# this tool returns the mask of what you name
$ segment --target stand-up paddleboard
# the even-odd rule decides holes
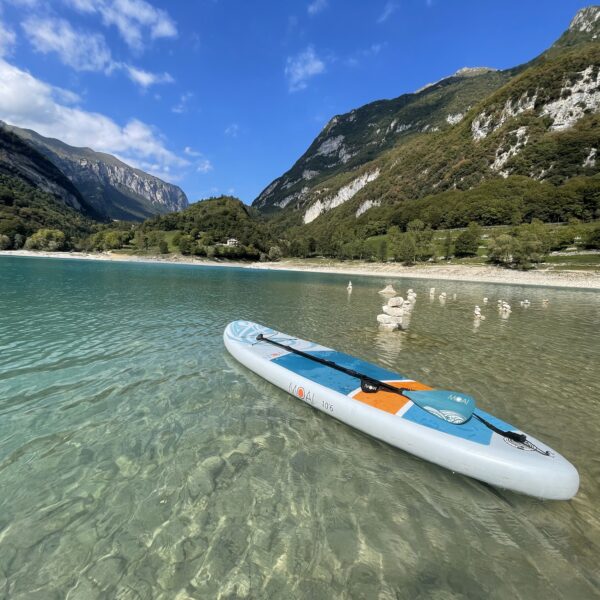
[[[495,486],[545,499],[568,500],[576,494],[579,486],[579,475],[574,466],[559,454],[538,440],[468,403],[469,397],[458,393],[435,390],[404,376],[312,342],[302,340],[248,321],[236,321],[229,324],[224,333],[224,342],[227,349],[240,363],[280,388],[310,405],[359,430],[428,461]]]

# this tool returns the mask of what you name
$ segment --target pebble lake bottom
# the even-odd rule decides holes
[[[1,257],[0,262],[0,598],[21,599],[171,598],[400,599],[581,599],[600,598],[600,461],[598,453],[600,370],[600,292],[438,281],[352,277],[353,293],[346,292],[347,276],[200,267]],[[227,323],[238,318],[253,320],[360,357],[438,387],[460,390],[476,396],[479,406],[543,439],[577,466],[581,479],[579,494],[570,502],[545,502],[487,486],[428,463],[364,435],[294,399],[240,366],[225,351],[221,336]],[[408,331],[388,333],[378,331],[376,317],[384,301],[376,292],[390,282],[404,295],[410,286],[418,296]],[[508,319],[499,316],[495,303],[501,298],[513,305]],[[486,321],[474,323],[473,307],[480,304]],[[448,294],[444,305],[437,299],[442,290]]]

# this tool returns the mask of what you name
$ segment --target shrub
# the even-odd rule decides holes
[[[11,240],[7,235],[1,234],[0,235],[0,250],[5,250],[10,249],[11,245]]]
[[[269,252],[268,256],[270,261],[278,261],[282,258],[282,254],[281,249],[277,246],[272,246],[269,251]]]
[[[65,248],[66,240],[65,234],[62,231],[53,229],[40,229],[26,240],[25,246],[27,249],[34,250],[40,250],[57,251]]]

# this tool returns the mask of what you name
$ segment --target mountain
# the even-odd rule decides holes
[[[89,234],[95,222],[103,219],[86,201],[68,178],[44,156],[15,134],[0,127],[0,248],[18,248],[22,246],[26,238],[41,228],[59,229],[70,238]]]
[[[252,204],[261,210],[268,211],[301,203],[322,183],[339,174],[351,171],[375,159],[386,151],[421,134],[444,130],[461,121],[471,107],[509,80],[511,74],[487,68],[465,68],[446,79],[426,86],[415,93],[403,95],[393,100],[381,100],[332,118],[304,154],[289,171],[271,183]]]
[[[59,201],[66,206],[77,211],[90,218],[99,219],[100,215],[96,211],[85,199],[69,179],[49,160],[39,152],[24,141],[20,137],[0,126],[0,175],[4,176],[4,180],[36,189]]]
[[[376,102],[333,118],[291,170],[272,182],[252,204],[265,213],[273,215],[281,227],[315,225],[318,229],[329,230],[333,223],[351,232],[363,222],[379,220],[379,233],[390,225],[390,206],[435,226],[448,226],[449,214],[440,216],[449,193],[453,198],[484,185],[495,199],[507,197],[501,188],[523,189],[534,195],[567,185],[571,193],[591,194],[591,200],[577,198],[584,219],[598,216],[598,194],[588,188],[598,189],[598,165],[596,156],[600,143],[600,45],[598,39],[600,24],[600,7],[586,7],[576,15],[567,31],[548,51],[525,65],[505,71],[482,69],[461,71],[421,90],[392,100]],[[582,178],[591,182],[568,186],[569,181]],[[418,206],[427,208],[426,213],[416,210]]]
[[[188,206],[188,199],[179,187],[165,182],[138,169],[133,168],[113,156],[86,148],[76,148],[56,139],[44,137],[34,131],[3,124],[3,128],[18,135],[46,157],[67,176],[95,210],[106,218],[139,221],[155,215],[181,210]]]

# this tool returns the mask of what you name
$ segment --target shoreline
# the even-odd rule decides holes
[[[421,265],[409,267],[396,264],[350,262],[346,264],[333,261],[321,264],[304,263],[300,260],[289,259],[274,263],[230,261],[222,261],[172,255],[139,256],[111,253],[57,252],[20,250],[0,251],[0,256],[65,259],[161,264],[184,264],[208,267],[233,267],[249,269],[334,274],[354,276],[374,276],[382,278],[403,278],[459,281],[473,283],[487,283],[600,290],[600,271],[563,270],[559,271],[545,270],[515,271],[489,265]]]

